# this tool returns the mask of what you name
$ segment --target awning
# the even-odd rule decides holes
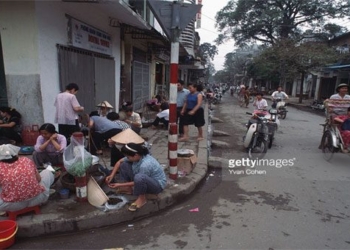
[[[345,69],[349,68],[350,70],[350,64],[346,64],[348,65],[335,65],[324,67],[327,69]]]
[[[72,8],[79,9],[83,7],[88,5],[93,6],[103,11],[106,15],[110,17],[111,24],[113,27],[114,21],[118,21],[120,23],[124,23],[136,27],[143,29],[148,29],[149,31],[152,27],[137,13],[131,9],[129,5],[122,0],[98,1],[100,0],[62,0],[62,2],[66,4]]]

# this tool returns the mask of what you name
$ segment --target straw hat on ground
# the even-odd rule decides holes
[[[113,109],[113,107],[108,101],[104,101],[100,103],[96,106],[99,107],[103,107],[111,109]]]
[[[143,143],[146,141],[131,129],[129,128],[117,134],[110,139],[114,141],[115,142],[121,144],[125,144],[133,142],[138,144]]]
[[[108,197],[101,188],[93,177],[91,177],[87,185],[87,194],[88,202],[92,205],[98,207],[104,205],[109,199]]]

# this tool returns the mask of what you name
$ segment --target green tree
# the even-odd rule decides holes
[[[229,73],[226,71],[224,70],[220,70],[215,73],[214,78],[215,82],[225,83],[229,82]]]
[[[304,76],[309,73],[316,71],[328,64],[336,62],[339,58],[339,54],[333,49],[327,46],[327,44],[319,42],[308,42],[300,44],[296,44],[291,40],[283,40],[264,50],[254,61],[255,65],[263,65],[269,69],[264,68],[269,73],[278,72],[282,83],[287,79],[293,79],[301,75],[301,85],[299,102],[302,103],[303,85]]]
[[[217,54],[218,54],[218,50],[216,46],[217,45],[212,45],[209,43],[204,43],[199,46],[198,53],[200,57],[201,59],[202,57],[202,64],[204,64],[205,68],[204,72],[205,76],[205,82],[209,82],[210,77],[215,74],[215,68],[212,62]]]
[[[280,40],[289,38],[299,41],[303,39],[303,28],[307,27],[313,30],[321,29],[324,25],[327,18],[337,18],[347,16],[350,7],[348,0],[230,0],[225,7],[220,10],[216,15],[217,27],[221,33],[216,40],[217,44],[221,44],[228,39],[234,39],[236,44],[240,46],[255,41],[259,41],[268,44],[274,44]]]
[[[204,43],[199,46],[199,55],[205,60],[214,60],[215,55],[219,54],[218,53],[218,50],[216,45],[213,45],[209,43]]]

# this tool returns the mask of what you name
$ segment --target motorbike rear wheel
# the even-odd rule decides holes
[[[325,131],[322,137],[322,141],[321,144],[322,148],[323,156],[325,160],[330,161],[332,158],[335,151],[335,148],[333,147],[332,140],[332,136],[330,132],[329,131]]]
[[[271,149],[274,138],[274,134],[273,134],[269,135],[269,137],[268,148]]]
[[[249,147],[247,151],[248,153],[248,157],[252,159],[255,158],[260,159],[264,157],[267,151],[268,147],[267,142],[264,140],[260,138],[259,137],[254,148],[250,147]]]
[[[287,112],[283,111],[281,113],[281,119],[285,119],[287,114]]]

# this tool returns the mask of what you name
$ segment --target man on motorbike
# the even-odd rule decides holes
[[[264,116],[268,114],[267,109],[268,105],[266,99],[262,99],[263,95],[261,92],[259,92],[256,94],[256,98],[253,104],[254,108],[253,115],[249,121],[248,122],[247,127],[249,128],[252,123],[251,119],[256,119],[258,115],[259,116]]]
[[[271,96],[273,101],[272,108],[276,108],[277,104],[278,101],[276,100],[281,100],[283,101],[285,99],[289,99],[288,95],[284,92],[283,93],[282,88],[280,85],[277,89],[277,91],[274,91]]]
[[[254,112],[257,111],[266,110],[268,106],[266,99],[262,98],[263,96],[264,95],[260,92],[259,92],[257,93],[256,94],[256,98],[253,104],[253,105],[255,108]]]
[[[252,117],[249,119],[247,125],[246,123],[247,130],[248,132],[252,124],[258,122],[255,120],[259,118],[257,117],[264,117],[267,115],[268,115],[267,109],[268,105],[266,100],[262,98],[263,96],[264,95],[260,92],[256,93],[256,98],[253,104],[254,108],[255,106]],[[245,140],[245,136],[244,139],[242,140]]]

